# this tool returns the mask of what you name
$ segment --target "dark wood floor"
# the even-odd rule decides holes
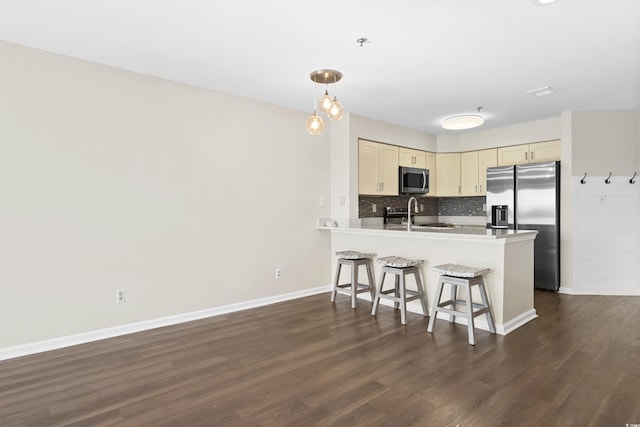
[[[363,302],[353,311],[344,295],[333,305],[326,294],[17,359],[0,362],[0,426],[122,425],[141,426],[487,426],[623,426],[627,423],[640,423],[640,297],[606,297],[572,296],[536,292],[536,307],[540,317],[504,338],[478,330],[476,347],[468,346],[465,326],[437,321],[435,334],[426,333],[427,318],[409,313],[407,326],[401,327],[398,313],[382,306],[376,319],[369,315],[369,303]]]

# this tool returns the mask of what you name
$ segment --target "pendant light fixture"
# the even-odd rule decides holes
[[[321,111],[327,114],[328,118],[333,121],[339,121],[344,115],[344,108],[341,102],[338,101],[334,93],[333,101],[328,91],[328,84],[333,83],[335,88],[336,83],[341,80],[343,74],[335,70],[324,69],[315,71],[310,74],[310,78],[313,82],[325,85],[325,93],[318,103],[317,108]],[[324,121],[317,113],[317,111],[314,107],[314,113],[307,121],[307,130],[310,134],[315,135],[320,134],[324,129]],[[314,103],[315,106],[315,98]]]
[[[446,119],[442,122],[442,128],[449,130],[462,130],[471,129],[480,126],[484,123],[484,119],[481,115],[477,114],[471,114],[467,115],[459,115],[450,117]],[[477,107],[478,114],[483,107]]]

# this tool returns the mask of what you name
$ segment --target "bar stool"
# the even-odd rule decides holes
[[[406,303],[419,298],[425,317],[427,313],[426,295],[424,291],[420,277],[418,266],[423,263],[423,260],[414,260],[393,256],[384,257],[378,258],[378,263],[382,265],[382,271],[379,282],[373,301],[373,305],[371,314],[375,316],[381,298],[388,299],[394,301],[394,309],[400,308],[401,312],[401,324],[406,326]],[[383,290],[385,278],[387,273],[391,274],[395,276],[394,289]],[[410,290],[406,289],[406,276],[413,273],[416,284],[417,291]]]
[[[428,326],[427,331],[431,333],[433,330],[438,312],[448,313],[450,316],[450,322],[454,322],[456,315],[467,319],[469,345],[475,345],[474,326],[474,318],[482,314],[486,314],[490,333],[496,332],[483,280],[483,275],[489,272],[490,268],[478,268],[452,264],[444,264],[436,266],[432,269],[440,274],[436,294],[436,298],[434,298],[430,320]],[[441,303],[441,300],[444,284],[451,284],[451,290],[450,299]],[[478,286],[479,292],[482,300],[481,304],[472,302],[472,286]],[[466,300],[458,299],[457,294],[458,287],[464,288]],[[465,304],[465,311],[457,311],[457,304]]]
[[[351,305],[353,309],[357,308],[357,302],[356,297],[358,293],[369,292],[373,300],[374,288],[372,257],[376,254],[358,252],[349,250],[336,252],[338,258],[337,269],[331,293],[331,303],[335,302],[336,294],[339,293],[351,296]],[[339,284],[341,270],[343,265],[348,265],[351,269],[351,280],[349,283]],[[368,280],[368,284],[358,283],[358,273],[361,265],[365,266]]]

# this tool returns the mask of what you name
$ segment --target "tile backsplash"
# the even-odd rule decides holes
[[[417,197],[418,205],[424,208],[419,215],[430,216],[485,216],[485,212],[482,209],[486,199],[483,195],[479,197],[446,197],[441,198],[433,197]],[[383,217],[385,207],[406,207],[411,196],[359,196],[359,218],[366,218]],[[373,212],[373,205],[376,204],[376,212]]]
[[[483,206],[486,202],[486,196],[479,196],[477,197],[449,197],[437,198],[438,202],[438,216],[486,216]]]

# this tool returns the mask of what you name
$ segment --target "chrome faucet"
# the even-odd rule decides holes
[[[415,197],[411,197],[408,202],[407,213],[408,211],[407,230],[407,231],[411,231],[412,224],[411,215],[411,206],[413,200],[415,203],[414,205],[415,213],[418,213],[418,202],[416,198]]]

